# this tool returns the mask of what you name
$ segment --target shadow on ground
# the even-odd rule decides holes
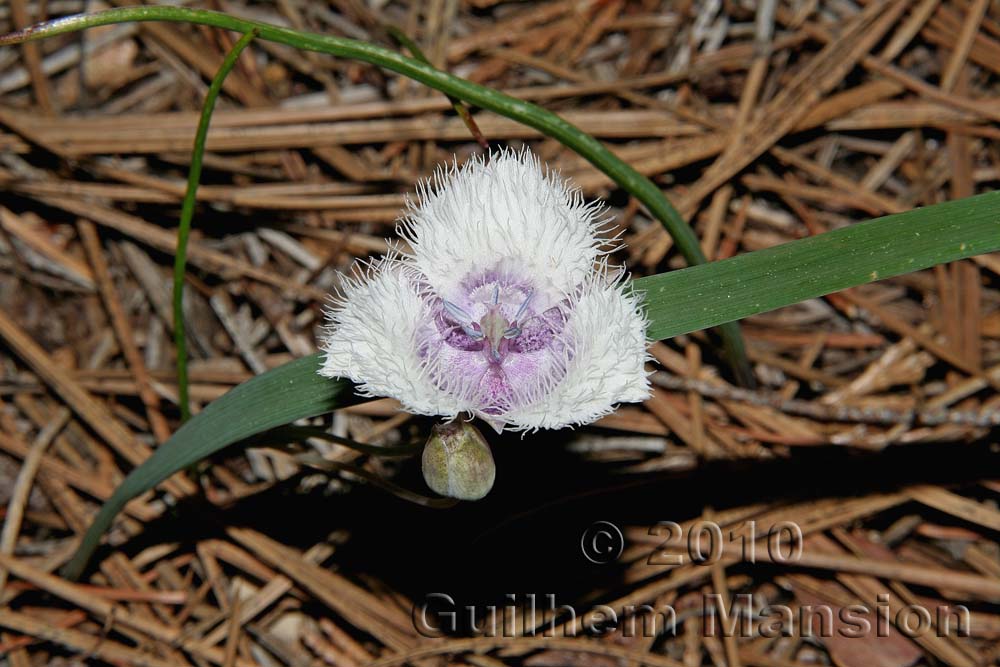
[[[588,462],[566,451],[565,444],[573,433],[563,432],[524,437],[509,435],[492,439],[499,472],[494,490],[485,500],[436,511],[411,504],[360,483],[344,495],[302,491],[294,478],[221,510],[200,499],[188,499],[168,515],[148,525],[144,533],[121,548],[132,553],[152,544],[172,541],[191,542],[208,537],[224,538],[225,525],[246,525],[286,544],[305,549],[336,530],[347,530],[351,538],[338,549],[330,564],[349,577],[364,575],[381,581],[419,603],[435,592],[450,595],[458,608],[508,605],[510,594],[522,602],[533,592],[540,603],[552,594],[558,604],[586,610],[586,600],[605,589],[621,595],[623,566],[615,562],[603,565],[593,564],[581,553],[581,536],[595,521],[608,521],[620,526],[651,526],[660,521],[683,521],[700,515],[706,506],[717,510],[756,502],[831,497],[852,497],[918,483],[958,484],[975,481],[996,464],[996,448],[987,442],[898,446],[872,453],[835,447],[802,447],[785,460],[706,463],[689,472],[649,476],[619,475],[610,464]],[[398,481],[409,488],[424,490],[417,459],[406,462]],[[906,512],[904,507],[878,515],[886,525]]]

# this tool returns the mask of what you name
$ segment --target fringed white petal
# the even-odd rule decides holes
[[[325,332],[321,347],[326,356],[319,373],[327,377],[346,377],[357,383],[359,394],[375,397],[389,396],[398,399],[408,411],[420,414],[453,417],[473,407],[440,389],[431,381],[418,353],[418,338],[429,317],[425,301],[418,292],[412,268],[397,256],[387,256],[368,265],[364,274],[355,278],[344,277],[342,291],[327,314],[330,323]]]
[[[419,203],[411,205],[398,230],[412,246],[414,263],[434,289],[446,291],[465,275],[494,266],[501,260],[514,260],[527,275],[544,276],[556,291],[571,291],[584,282],[591,273],[594,261],[601,255],[599,233],[606,222],[600,203],[587,204],[579,191],[548,171],[530,152],[505,150],[493,154],[488,161],[474,156],[464,165],[439,170],[431,182],[423,184],[419,190]]]
[[[530,152],[500,151],[486,160],[474,157],[466,165],[438,171],[434,180],[419,187],[419,204],[412,204],[398,231],[412,247],[412,253],[396,253],[369,264],[365,275],[345,280],[342,294],[328,314],[329,324],[322,347],[326,355],[321,375],[349,377],[364,395],[396,397],[410,412],[454,418],[463,412],[479,416],[498,428],[529,430],[587,424],[613,411],[617,403],[642,401],[649,396],[644,314],[624,277],[612,280],[603,261],[601,205],[585,203],[580,192],[546,170]]]
[[[531,400],[501,416],[510,428],[517,430],[555,429],[590,423],[612,412],[619,403],[644,401],[650,394],[648,377],[644,367],[648,357],[645,338],[646,322],[638,297],[631,292],[629,284],[622,279],[609,282],[606,269],[601,269],[586,280],[580,296],[572,305],[563,338],[566,346],[565,371],[553,386],[537,390]]]

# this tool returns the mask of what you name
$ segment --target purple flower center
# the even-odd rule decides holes
[[[435,326],[421,346],[421,356],[434,358],[432,377],[440,388],[471,396],[484,414],[496,415],[512,408],[517,388],[538,387],[540,379],[550,378],[560,366],[554,356],[563,348],[557,337],[564,327],[566,316],[560,306],[551,304],[543,286],[529,284],[509,272],[494,269],[466,276],[452,293],[434,295],[431,301]]]

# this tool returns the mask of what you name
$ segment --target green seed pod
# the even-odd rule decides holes
[[[422,472],[428,486],[439,495],[465,500],[479,500],[488,494],[493,485],[496,471],[494,461],[489,447],[481,433],[469,423],[459,420],[448,423],[435,425],[423,451],[422,458]]]

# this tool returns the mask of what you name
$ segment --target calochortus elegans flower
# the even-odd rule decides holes
[[[621,273],[608,265],[600,233],[607,220],[600,204],[586,203],[580,192],[541,165],[529,151],[505,151],[439,171],[418,189],[418,202],[411,202],[398,230],[411,247],[372,261],[355,277],[345,278],[341,294],[335,298],[322,346],[325,356],[321,375],[350,378],[364,395],[394,397],[410,412],[454,418],[464,414],[479,416],[497,429],[531,430],[587,424],[611,412],[618,403],[641,401],[648,397],[646,323],[640,300]]]

